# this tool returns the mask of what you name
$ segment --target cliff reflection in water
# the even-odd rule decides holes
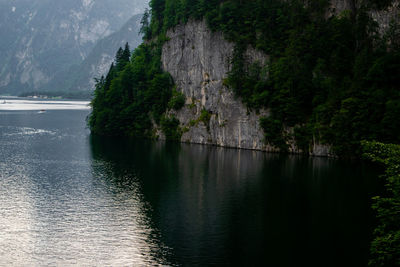
[[[105,162],[110,166],[104,179],[126,190],[138,190],[146,207],[144,211],[157,231],[160,244],[164,244],[171,249],[165,256],[170,264],[268,264],[284,266],[304,264],[313,265],[336,266],[345,261],[354,266],[364,265],[367,261],[371,222],[369,203],[376,181],[375,171],[358,163],[319,158],[310,158],[299,156],[284,156],[253,151],[217,148],[208,146],[129,140],[113,140],[96,137],[91,140],[95,172],[96,161]]]

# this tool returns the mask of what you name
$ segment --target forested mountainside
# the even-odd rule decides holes
[[[183,0],[151,0],[151,13],[146,13],[142,21],[142,32],[146,40],[131,55],[122,49],[118,52],[115,63],[107,75],[97,82],[93,110],[89,123],[93,133],[105,135],[123,135],[171,139],[189,142],[272,151],[301,152],[318,155],[360,155],[360,140],[373,140],[396,143],[400,142],[400,75],[400,52],[399,1],[381,0],[355,1],[259,0],[249,1],[233,0],[219,1]]]
[[[135,14],[142,14],[148,2],[147,0],[118,0],[114,1],[84,0],[53,1],[48,0],[0,0],[0,32],[1,36],[0,43],[0,93],[16,95],[25,91],[33,91],[60,90],[68,84],[71,74],[88,56],[98,41],[116,32]],[[132,34],[130,40],[134,40],[136,36]]]

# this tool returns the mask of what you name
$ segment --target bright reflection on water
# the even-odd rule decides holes
[[[359,163],[297,156],[282,156],[250,151],[227,149],[204,146],[90,137],[85,125],[86,110],[50,110],[42,114],[26,111],[0,111],[0,265],[32,266],[37,265],[130,266],[161,265],[326,266],[363,266],[367,262],[370,233],[373,225],[369,200],[376,190],[376,171]]]
[[[114,183],[110,177],[110,163],[92,160],[89,149],[88,132],[85,128],[85,119],[88,111],[49,111],[44,114],[23,111],[21,112],[0,113],[0,266],[27,266],[62,265],[77,264],[86,266],[91,265],[113,266],[134,265],[152,265],[165,262],[164,255],[170,252],[168,248],[158,241],[159,232],[154,229],[146,212],[151,208],[144,200],[136,176],[129,176],[129,184]]]
[[[0,99],[0,111],[3,110],[40,110],[86,110],[90,109],[89,102],[87,101],[72,101],[50,100],[38,100],[24,99],[6,98]]]

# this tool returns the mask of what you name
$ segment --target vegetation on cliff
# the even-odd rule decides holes
[[[386,182],[386,195],[375,197],[373,207],[377,214],[378,224],[374,232],[375,237],[371,245],[371,259],[369,263],[370,266],[396,266],[400,265],[400,145],[391,145],[375,142],[363,142],[364,154],[365,157],[384,166],[386,170],[383,176]]]
[[[314,1],[294,0],[289,1],[271,0],[244,1],[240,0],[150,0],[151,10],[143,16],[141,32],[146,40],[123,65],[117,62],[105,79],[99,79],[90,124],[92,131],[99,134],[115,135],[152,136],[152,122],[160,125],[162,114],[175,102],[170,99],[173,94],[173,81],[161,70],[160,61],[161,48],[168,29],[180,23],[184,23],[191,19],[200,20],[205,18],[212,31],[222,31],[226,39],[236,44],[232,62],[232,68],[225,82],[243,101],[251,109],[270,108],[272,116],[260,120],[265,133],[267,142],[287,151],[287,139],[294,138],[301,149],[307,152],[313,139],[333,146],[336,153],[342,155],[361,155],[360,140],[374,140],[396,143],[400,142],[400,94],[399,87],[400,49],[398,25],[394,24],[385,35],[378,34],[378,25],[367,15],[371,9],[384,8],[392,1],[363,1],[350,10],[335,16],[329,16],[329,0]],[[270,55],[270,62],[265,66],[247,63],[244,53],[249,45]],[[166,115],[162,129],[169,133],[168,125],[177,130],[176,121]],[[292,133],[285,132],[286,127],[295,127]],[[178,99],[177,107],[181,107],[182,99]],[[175,132],[167,136],[179,136]]]
[[[162,71],[160,64],[160,57],[161,53],[160,46],[156,44],[149,45],[143,44],[136,49],[131,56],[128,43],[124,49],[120,48],[116,55],[115,64],[112,65],[106,77],[98,79],[95,92],[95,96],[92,102],[93,111],[89,119],[89,126],[94,134],[145,137],[152,137],[152,125],[153,121],[159,125],[161,118],[167,107],[172,94],[173,82],[169,74]]]

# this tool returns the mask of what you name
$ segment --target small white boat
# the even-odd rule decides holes
[[[42,110],[38,111],[38,114],[41,114],[46,112],[46,110]]]

